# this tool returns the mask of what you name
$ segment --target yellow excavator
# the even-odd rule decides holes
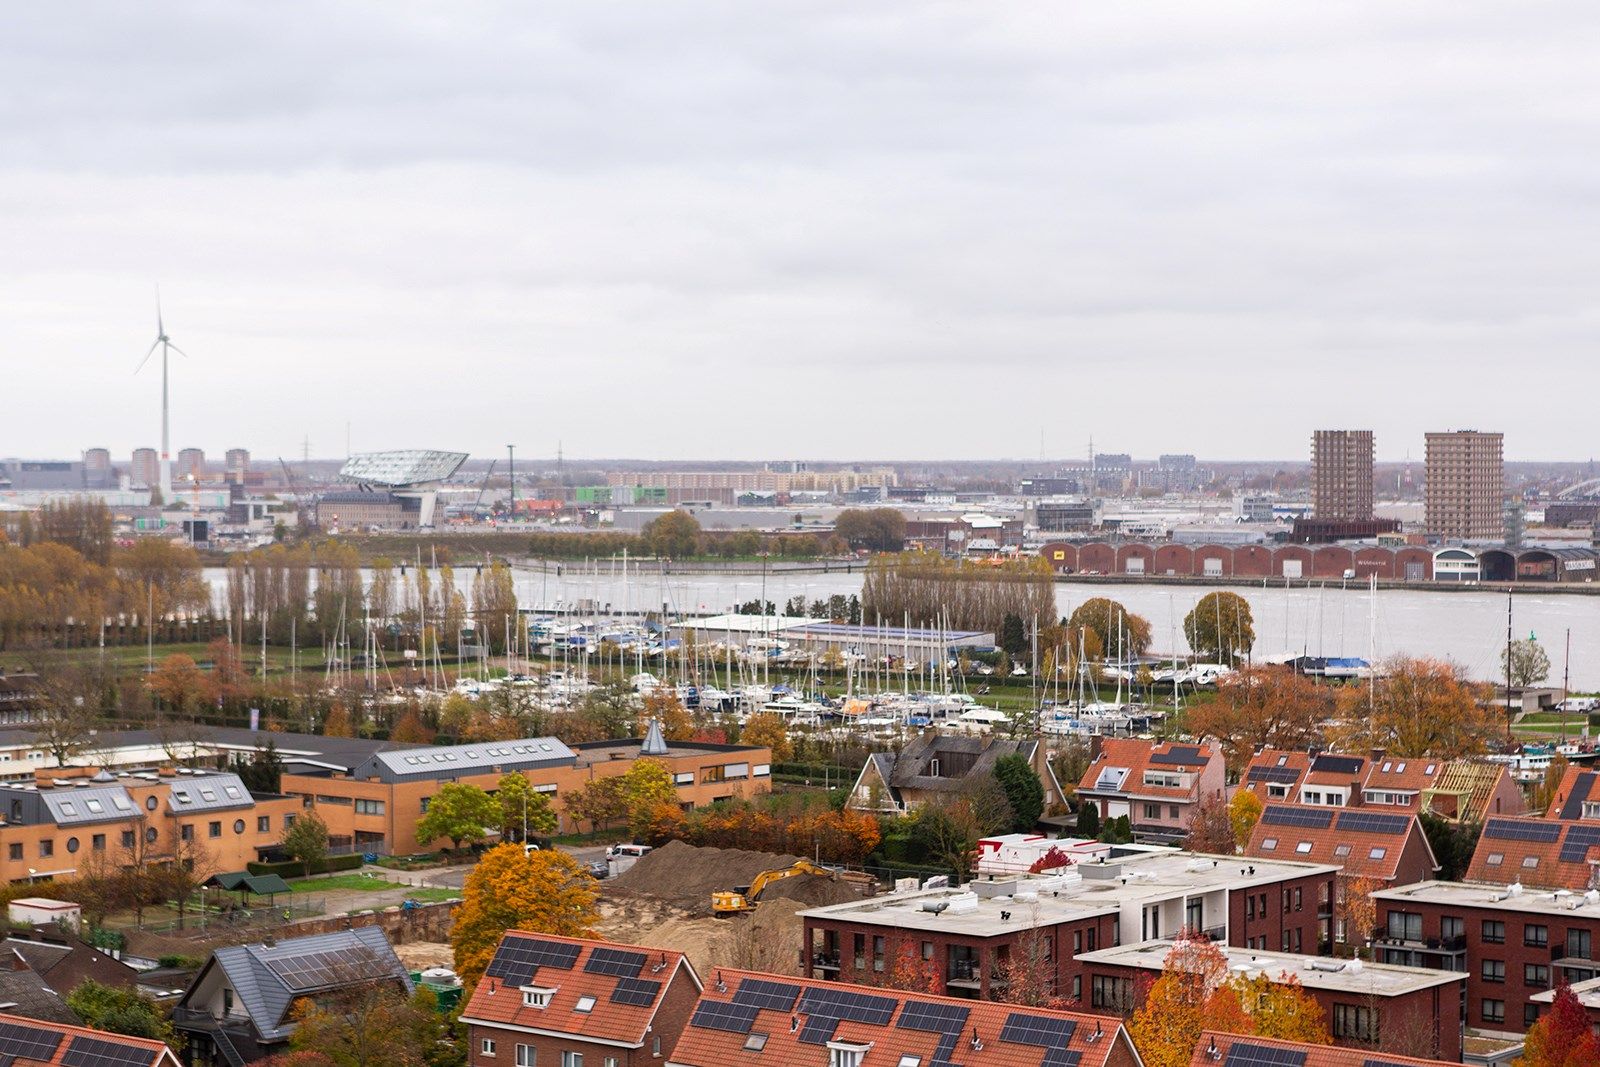
[[[726,916],[754,911],[761,896],[767,887],[776,882],[799,875],[812,875],[834,879],[838,878],[837,872],[805,859],[800,860],[788,867],[764,871],[757,875],[750,886],[738,887],[731,891],[713,892],[712,897],[712,911],[715,916]]]

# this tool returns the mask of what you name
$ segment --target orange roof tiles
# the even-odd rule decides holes
[[[1303,1067],[1361,1067],[1368,1062],[1378,1062],[1395,1067],[1445,1067],[1447,1061],[1419,1058],[1354,1047],[1340,1047],[1210,1031],[1201,1034],[1190,1062],[1191,1067],[1210,1067],[1227,1062],[1229,1050],[1237,1043],[1299,1052],[1304,1056]]]
[[[1433,785],[1440,772],[1445,765],[1445,761],[1430,757],[1405,758],[1385,756],[1372,761],[1364,787],[1368,790],[1375,790],[1419,793]]]
[[[1506,885],[1517,883],[1532,887],[1584,891],[1592,887],[1600,869],[1600,828],[1593,823],[1564,822],[1535,817],[1494,816],[1486,820],[1466,876],[1466,881]]]
[[[1297,797],[1299,787],[1309,770],[1311,759],[1308,752],[1267,748],[1255,754],[1241,776],[1241,787],[1265,799],[1272,797],[1268,786],[1282,786],[1286,790],[1285,799]]]
[[[539,966],[525,983],[512,984],[509,980],[485,976],[477,985],[463,1017],[470,1021],[504,1024],[592,1040],[642,1045],[657,1009],[680,970],[699,988],[699,979],[681,952],[523,931],[508,931],[495,951],[498,962],[508,950],[542,941],[579,947],[570,967]],[[636,976],[642,982],[659,983],[647,1003],[623,1003],[612,1000],[621,980],[630,975],[587,970],[597,951],[612,950],[646,957]],[[544,1008],[525,1004],[521,985],[555,989]],[[581,1010],[583,998],[594,998],[587,1011]],[[499,969],[491,962],[490,971]]]
[[[1595,788],[1596,781],[1600,779],[1600,773],[1591,768],[1579,766],[1568,766],[1557,788],[1545,818],[1567,821],[1582,820],[1584,801],[1600,801],[1600,789]]]
[[[705,988],[695,1015],[669,1058],[672,1063],[695,1067],[773,1067],[795,1065],[827,1066],[830,1041],[872,1047],[866,1062],[890,1067],[900,1063],[925,1067],[954,1062],[967,1067],[1040,1067],[1050,1045],[1017,1041],[1006,1026],[1014,1014],[1040,1019],[1035,1032],[1059,1032],[1070,1023],[1071,1033],[1057,1046],[1078,1054],[1080,1067],[1104,1067],[1117,1044],[1128,1040],[1119,1017],[936,996],[929,994],[724,969]],[[823,1006],[807,999],[814,992],[816,997],[880,997],[884,1003],[872,1022],[842,1020],[832,1027],[824,1020],[816,1031],[808,1029],[812,1019],[827,1020],[831,1017],[803,1009]],[[739,995],[746,980],[781,984],[794,992],[765,999]],[[704,1025],[735,1012],[732,1028]],[[929,1028],[928,1020],[941,1016],[948,1021],[943,1030]],[[948,1032],[943,1062],[935,1055]]]
[[[0,1059],[17,1067],[57,1067],[65,1063],[69,1052],[78,1052],[75,1062],[83,1062],[95,1052],[115,1052],[117,1061],[132,1067],[178,1067],[179,1060],[162,1041],[118,1034],[0,1013],[0,1026],[7,1028],[0,1035]]]
[[[1262,859],[1285,859],[1339,865],[1347,877],[1368,877],[1388,882],[1397,876],[1399,864],[1413,835],[1425,850],[1433,871],[1439,868],[1416,815],[1363,808],[1353,808],[1275,803],[1266,805],[1244,850],[1246,855]],[[1277,812],[1294,819],[1297,812],[1327,813],[1327,827],[1307,826],[1269,821],[1268,812]],[[1394,833],[1369,828],[1375,820],[1398,821],[1401,828]]]
[[[1139,739],[1106,737],[1098,739],[1099,751],[1085,771],[1078,787],[1080,793],[1110,793],[1187,800],[1196,799],[1200,788],[1198,777],[1213,759],[1220,759],[1220,753],[1209,745],[1198,743],[1169,742],[1155,743]],[[1196,774],[1196,782],[1189,788],[1144,785],[1144,775],[1147,770],[1184,772]],[[1155,757],[1172,754],[1175,749],[1195,750],[1197,763],[1158,762]],[[1125,768],[1128,772],[1115,787],[1100,784],[1101,774],[1108,768]]]

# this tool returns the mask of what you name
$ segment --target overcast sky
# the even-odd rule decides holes
[[[159,3],[15,4],[0,8],[0,455],[63,456],[103,444],[119,455],[159,439],[159,362],[132,374],[155,332],[156,283],[174,342],[172,448],[248,446],[260,456],[343,455],[347,422],[354,450],[415,446],[586,457],[831,458],[1038,457],[1099,450],[1304,459],[1315,426],[1375,428],[1380,459],[1420,456],[1426,429],[1504,429],[1509,459],[1580,459],[1594,454],[1594,421],[1577,415],[1600,367],[1600,8],[1591,1],[1350,3],[679,3]]]

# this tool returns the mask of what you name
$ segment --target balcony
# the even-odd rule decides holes
[[[948,964],[946,986],[975,990],[981,989],[980,967],[977,960],[953,960]]]
[[[841,968],[840,955],[829,956],[823,953],[815,953],[811,962],[814,970],[829,972],[838,972]]]

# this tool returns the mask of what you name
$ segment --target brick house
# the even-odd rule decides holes
[[[5,1035],[0,1040],[0,1057],[17,1067],[84,1067],[103,1064],[118,1067],[179,1067],[179,1061],[167,1045],[160,1041],[28,1018],[11,1014],[0,1014],[0,1027]]]
[[[1226,778],[1225,760],[1220,747],[1204,744],[1188,744],[1102,737],[1096,739],[1096,750],[1077,788],[1079,802],[1096,804],[1102,822],[1128,815],[1136,840],[1157,843],[1179,843],[1188,833],[1195,807],[1203,800],[1225,801]]]
[[[992,877],[957,888],[917,890],[803,911],[805,975],[824,979],[873,981],[907,951],[933,962],[948,995],[989,999],[1010,958],[1023,955],[1049,961],[1049,979],[1057,995],[1088,1003],[1079,954],[1196,929],[1223,943],[1315,953],[1330,929],[1336,867],[1288,861],[1252,861],[1187,853],[1159,852],[1079,864],[1062,873]]]
[[[1382,962],[1433,967],[1464,972],[1467,978],[1467,1026],[1518,1035],[1537,1019],[1541,1004],[1533,998],[1562,981],[1576,984],[1600,976],[1600,893],[1540,892],[1475,884],[1433,881],[1374,892],[1380,936],[1373,946],[1376,958]]]
[[[1335,940],[1345,942],[1343,905],[1349,885],[1363,879],[1373,880],[1382,888],[1432,879],[1440,868],[1417,816],[1366,809],[1333,810],[1309,805],[1270,804],[1265,807],[1243,851],[1245,855],[1265,860],[1289,855],[1298,860],[1329,864],[1341,868],[1336,888]],[[1365,940],[1366,932],[1356,932],[1357,943]]]
[[[1429,812],[1450,820],[1480,822],[1492,815],[1523,813],[1525,806],[1521,792],[1504,766],[1479,760],[1400,759],[1388,757],[1264,749],[1253,756],[1241,777],[1240,787],[1259,796],[1265,802],[1280,801],[1350,807],[1379,807],[1419,813]]]
[[[1524,886],[1583,892],[1600,887],[1600,823],[1558,820],[1549,818],[1506,818],[1492,818],[1486,821],[1468,869],[1466,880],[1498,885],[1520,884]]]
[[[942,997],[929,994],[722,969],[707,988],[669,1060],[672,1067],[942,1067],[955,1063],[970,1067],[1137,1067],[1141,1062],[1120,1019],[1107,1016]]]
[[[972,783],[993,772],[996,761],[1015,754],[1027,760],[1041,780],[1047,806],[1066,803],[1066,796],[1049,763],[1044,746],[1035,740],[1005,740],[989,736],[969,737],[929,733],[910,742],[898,752],[871,753],[852,787],[848,805],[851,809],[874,813],[905,813],[933,800],[943,800],[968,790]]]
[[[701,980],[682,952],[510,930],[503,938],[461,1017],[468,1030],[469,1067],[641,1067],[665,1063],[690,1017],[701,991]]]
[[[1329,1038],[1338,1044],[1375,1048],[1400,1047],[1459,1061],[1462,1045],[1460,1021],[1466,976],[1448,971],[1361,963],[1347,960],[1222,946],[1230,976],[1253,977],[1264,974],[1273,982],[1293,978],[1322,1009]],[[1161,940],[1086,953],[1082,960],[1092,991],[1108,1003],[1122,1003],[1128,1013],[1139,1007],[1151,981],[1160,976],[1174,942]]]
[[[1300,1042],[1205,1030],[1197,1041],[1190,1067],[1213,1067],[1217,1064],[1271,1063],[1281,1067],[1368,1067],[1376,1063],[1389,1067],[1453,1067],[1455,1061],[1423,1058],[1386,1052],[1379,1061],[1368,1049],[1308,1044]]]
[[[1567,768],[1553,796],[1551,805],[1544,814],[1547,819],[1571,822],[1587,821],[1600,823],[1600,789],[1595,788],[1600,772],[1581,766],[1574,765]]]

